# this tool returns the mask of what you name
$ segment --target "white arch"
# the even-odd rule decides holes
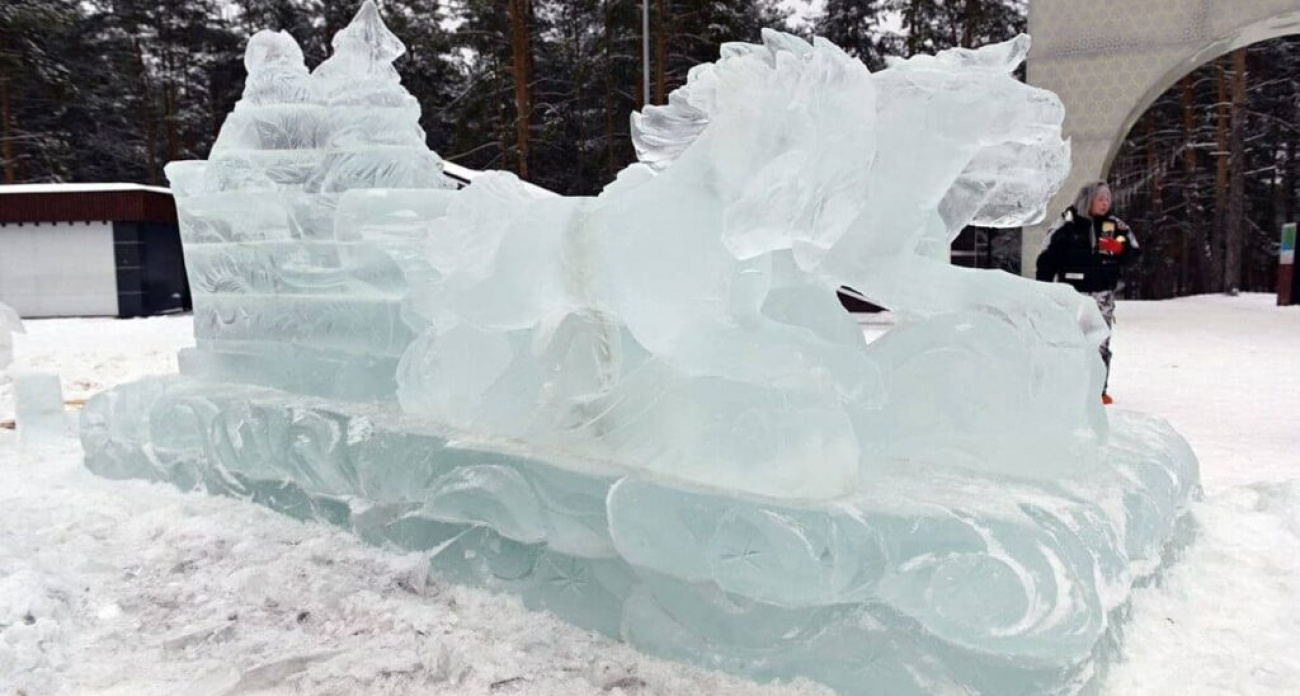
[[[1072,140],[1073,169],[1049,209],[1058,212],[1068,205],[1078,188],[1086,181],[1103,177],[1114,160],[1128,131],[1157,98],[1184,76],[1205,63],[1246,45],[1290,34],[1300,34],[1300,0],[1148,0],[1136,3],[1129,0],[1034,0],[1030,4],[1029,26],[1034,43],[1028,62],[1029,83],[1057,92],[1066,106],[1065,134]],[[1022,270],[1031,276],[1047,224],[1026,229],[1022,241]]]

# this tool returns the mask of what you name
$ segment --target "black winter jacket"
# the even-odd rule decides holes
[[[1091,218],[1078,215],[1075,208],[1071,206],[1049,232],[1037,261],[1036,280],[1051,282],[1061,280],[1086,293],[1114,290],[1119,282],[1122,268],[1132,265],[1140,256],[1141,250],[1137,239],[1130,228],[1116,217],[1108,215]],[[1122,249],[1116,253],[1105,250],[1103,238],[1122,242]]]

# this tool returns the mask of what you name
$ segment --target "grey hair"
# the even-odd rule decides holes
[[[1104,181],[1097,180],[1084,185],[1080,190],[1074,204],[1075,213],[1084,217],[1091,217],[1092,204],[1099,193],[1103,190],[1110,192],[1108,184]]]

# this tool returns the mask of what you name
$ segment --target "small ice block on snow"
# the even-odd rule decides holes
[[[66,436],[66,424],[60,379],[57,374],[36,372],[15,374],[14,397],[17,429],[20,443],[25,447],[55,444]]]

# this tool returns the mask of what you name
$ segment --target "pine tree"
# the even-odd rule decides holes
[[[533,104],[537,128],[533,151],[534,180],[546,187],[569,194],[593,194],[607,180],[601,173],[605,154],[605,128],[603,50],[602,3],[598,0],[540,1],[537,13],[549,18],[548,32],[536,47]]]
[[[442,155],[451,144],[455,129],[456,99],[462,85],[462,74],[454,59],[451,33],[441,25],[444,18],[443,6],[433,0],[390,0],[383,8],[385,22],[407,47],[406,53],[396,64],[405,87],[419,101],[422,112],[421,126],[425,129],[428,146]]]
[[[890,49],[896,53],[909,56],[924,52],[932,53],[949,48],[960,47],[972,48],[1008,40],[1024,30],[1027,23],[1027,2],[1023,0],[887,0],[883,8],[898,13],[902,20],[902,33],[889,40]]]
[[[0,7],[0,175],[0,181],[11,184],[26,181],[59,180],[66,177],[71,166],[73,134],[63,128],[64,106],[75,92],[75,77],[67,59],[71,47],[69,39],[76,26],[80,10],[73,0],[6,0]]]
[[[327,36],[324,25],[322,4],[319,0],[238,0],[238,17],[233,27],[244,40],[260,30],[286,31],[295,39],[303,50],[306,63],[310,66],[314,66],[327,57],[329,44],[332,34]],[[335,10],[335,14],[341,14],[348,4],[355,13],[358,3],[332,3],[330,7]]]
[[[123,94],[125,106],[134,112],[148,183],[162,184],[162,166],[170,161],[206,156],[225,114],[232,108],[242,88],[242,42],[225,23],[215,0],[107,0],[95,6],[91,21],[97,31],[94,40],[107,56],[111,56],[118,78],[129,74],[131,85]]]
[[[654,43],[663,47],[654,60],[661,63],[666,93],[685,83],[687,72],[696,65],[717,60],[723,43],[741,41],[753,42],[760,40],[760,31],[772,18],[770,5],[749,0],[660,0],[653,6],[657,11],[656,26],[662,26],[661,38]]]
[[[222,121],[243,89],[242,51],[249,35],[261,29],[286,30],[298,41],[310,66],[329,55],[331,38],[356,12],[358,0],[12,0],[0,6],[0,73],[10,94],[4,155],[4,172],[18,180],[61,179],[163,183],[162,167],[172,159],[206,157]],[[429,145],[449,160],[477,168],[511,168],[561,193],[594,194],[634,158],[628,116],[642,105],[641,0],[385,0],[380,9],[409,50],[397,66],[409,91],[420,101]],[[758,40],[759,28],[784,23],[774,0],[652,0],[652,101],[662,102],[696,64],[717,59],[722,42]],[[509,8],[526,9],[526,31],[514,33]],[[33,66],[53,66],[37,75]]]
[[[450,160],[478,169],[510,169],[517,158],[514,148],[515,128],[510,53],[510,29],[508,17],[496,0],[464,0],[457,9],[459,46],[462,86],[456,104],[453,138],[450,146],[440,151]]]
[[[508,10],[511,44],[510,55],[515,113],[515,136],[516,172],[526,180],[529,176],[530,149],[532,136],[533,52],[533,33],[536,27],[534,17],[532,0],[508,0]]]
[[[1145,251],[1140,268],[1130,274],[1129,297],[1159,298],[1231,289],[1234,276],[1241,291],[1273,291],[1276,277],[1278,235],[1281,222],[1293,219],[1300,208],[1295,141],[1300,138],[1300,89],[1293,77],[1300,64],[1300,38],[1290,37],[1253,45],[1243,50],[1251,70],[1245,85],[1238,82],[1233,56],[1226,56],[1197,69],[1156,100],[1126,138],[1110,174],[1120,215],[1138,226]]]
[[[880,27],[882,19],[882,10],[877,0],[827,0],[822,13],[817,16],[813,26],[815,33],[826,38],[861,60],[873,71],[884,68],[883,32]]]

